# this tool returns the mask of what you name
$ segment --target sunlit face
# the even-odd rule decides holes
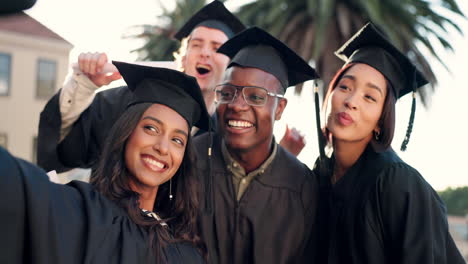
[[[185,73],[196,78],[199,85],[203,93],[211,92],[215,85],[219,84],[223,77],[224,72],[230,59],[226,55],[216,52],[221,45],[228,40],[228,38],[225,33],[219,30],[202,26],[199,26],[192,31],[188,43],[186,53],[182,60],[182,64]]]
[[[386,81],[383,75],[378,71],[372,67],[365,64],[357,63],[347,70],[338,82],[332,93],[329,105],[331,104],[331,110],[328,114],[327,119],[327,128],[332,134],[335,140],[339,140],[351,142],[359,142],[368,143],[372,138],[374,130],[380,132],[380,128],[378,126],[378,122],[381,116],[387,91]]]
[[[261,106],[251,106],[246,103],[240,91],[238,91],[238,95],[231,104],[219,104],[217,108],[219,127],[224,137],[225,142],[228,148],[243,151],[248,151],[254,148],[261,147],[268,149],[273,136],[273,129],[274,121],[280,119],[283,111],[287,103],[286,99],[280,99],[269,96],[265,105]],[[230,68],[226,71],[226,77],[223,83],[227,83],[239,86],[253,86],[262,87],[273,93],[278,93],[280,85],[279,81],[272,75],[266,72],[256,68],[243,68],[235,66]]]
[[[146,190],[157,190],[158,186],[172,178],[179,168],[182,162],[187,143],[189,130],[188,125],[185,119],[171,108],[160,104],[153,104],[145,111],[140,120],[127,141],[125,151],[125,159],[126,165],[131,175],[130,184],[132,190],[139,192]]]

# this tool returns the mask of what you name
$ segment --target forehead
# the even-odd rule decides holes
[[[280,87],[280,83],[277,78],[273,75],[267,72],[257,68],[243,67],[235,66],[231,66],[233,67],[228,68],[225,74],[225,81],[235,85],[244,86],[256,86],[265,88],[272,91],[276,91]]]
[[[144,113],[141,118],[142,121],[147,116],[160,120],[164,126],[165,126],[169,129],[176,129],[188,132],[188,124],[186,120],[177,112],[173,109],[165,105],[159,104],[152,104]]]
[[[228,40],[227,36],[223,31],[216,29],[203,26],[199,26],[194,29],[190,35],[190,39],[198,39],[206,41],[213,41],[222,44]]]
[[[362,82],[371,83],[378,86],[382,88],[386,88],[386,79],[382,73],[373,67],[363,63],[356,63],[346,70],[341,77],[342,78],[345,76],[352,76],[357,80]]]

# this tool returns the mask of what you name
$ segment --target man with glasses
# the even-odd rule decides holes
[[[201,227],[203,238],[207,246],[211,263],[303,263],[309,261],[312,250],[308,247],[313,227],[317,201],[317,180],[308,168],[275,142],[273,135],[274,121],[280,119],[288,101],[283,96],[286,88],[318,77],[314,69],[284,44],[259,28],[253,27],[235,36],[219,48],[218,52],[226,55],[231,58],[222,84],[216,86],[215,93],[219,133],[201,135],[193,140],[199,158],[211,154],[209,161],[200,158],[197,165],[203,186],[212,186],[201,194],[202,204]]]

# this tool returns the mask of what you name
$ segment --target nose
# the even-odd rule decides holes
[[[353,94],[349,94],[349,96],[347,96],[344,102],[345,107],[352,110],[356,110],[358,105],[356,101],[357,99],[354,93]]]
[[[201,49],[201,56],[206,57],[210,57],[212,52],[211,48],[207,45],[203,45]]]
[[[241,90],[237,90],[237,91],[234,98],[232,102],[228,104],[228,107],[236,111],[243,111],[247,110],[249,106],[246,102],[244,98]]]
[[[162,137],[159,137],[153,145],[153,149],[162,156],[164,156],[168,154],[169,143],[167,139]]]

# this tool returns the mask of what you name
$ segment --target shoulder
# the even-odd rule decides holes
[[[192,141],[193,143],[194,148],[199,152],[202,148],[205,149],[209,146],[209,139],[210,133],[203,133],[203,134],[196,136],[194,136]]]
[[[414,168],[405,162],[392,150],[389,150],[384,152],[379,153],[375,153],[369,157],[368,162],[373,164],[373,166],[382,168],[380,173],[379,173],[381,181],[390,184],[395,184],[399,186],[404,186],[412,183],[416,183],[427,184],[427,183],[419,172]]]
[[[273,162],[273,164],[277,164],[277,165],[286,167],[289,171],[294,172],[300,172],[311,173],[311,170],[308,168],[309,167],[300,161],[293,155],[282,147],[281,145],[277,144],[277,151],[276,156]]]
[[[377,166],[381,166],[382,170],[378,174],[376,185],[376,189],[384,196],[381,197],[386,197],[395,201],[405,199],[410,199],[410,197],[418,197],[422,199],[432,200],[436,200],[442,203],[435,190],[431,186],[417,170],[399,158],[393,150],[376,154],[375,160],[373,160]]]
[[[266,184],[276,187],[281,187],[290,189],[299,192],[305,189],[313,189],[317,184],[315,174],[304,164],[278,144],[277,152],[275,157],[269,168],[264,172],[269,177],[260,177],[259,180]]]

